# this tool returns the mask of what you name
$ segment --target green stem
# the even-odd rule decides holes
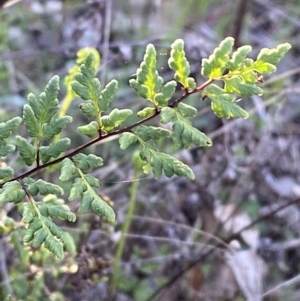
[[[130,189],[130,193],[129,206],[127,211],[126,216],[122,229],[122,235],[120,240],[118,244],[116,253],[112,269],[112,276],[110,286],[110,294],[114,296],[117,286],[118,274],[118,270],[123,252],[125,244],[126,238],[126,234],[128,233],[131,223],[131,222],[135,207],[137,191],[138,183],[137,179],[139,174],[139,169],[135,167],[134,174],[134,180],[131,185]]]

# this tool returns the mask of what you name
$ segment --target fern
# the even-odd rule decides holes
[[[244,96],[260,95],[264,92],[258,85],[262,79],[262,75],[274,72],[277,65],[291,46],[285,42],[274,49],[262,49],[255,60],[248,58],[251,48],[248,44],[233,52],[234,39],[229,37],[224,40],[220,44],[207,59],[203,59],[201,73],[207,79],[202,85],[197,85],[195,79],[190,76],[190,65],[185,54],[183,40],[177,40],[172,44],[168,65],[174,72],[174,80],[164,82],[157,69],[156,49],[152,44],[148,45],[142,62],[136,73],[136,78],[129,81],[130,85],[140,98],[144,99],[146,104],[136,115],[137,121],[126,126],[124,124],[134,112],[130,109],[119,109],[112,106],[114,97],[118,88],[118,82],[113,79],[103,89],[96,75],[100,62],[100,57],[96,49],[86,49],[79,51],[77,63],[65,79],[67,93],[61,109],[57,98],[60,87],[58,75],[51,78],[44,91],[38,96],[30,93],[23,109],[23,118],[15,117],[8,121],[0,124],[0,155],[4,160],[17,150],[21,161],[30,168],[23,172],[23,167],[17,172],[10,166],[0,166],[0,204],[11,203],[17,204],[22,216],[22,221],[26,226],[24,242],[36,249],[43,245],[61,259],[65,251],[74,253],[76,249],[72,237],[56,224],[56,220],[76,221],[76,215],[71,212],[64,200],[80,201],[78,212],[82,214],[90,211],[105,218],[107,222],[114,223],[116,215],[113,208],[100,195],[101,182],[92,174],[93,169],[101,167],[103,163],[102,158],[93,154],[85,154],[81,152],[90,146],[114,136],[119,138],[120,149],[124,150],[130,146],[136,147],[135,157],[138,157],[139,167],[147,174],[152,173],[156,179],[164,175],[170,177],[175,175],[195,179],[191,168],[171,155],[160,150],[165,141],[171,141],[176,148],[205,147],[213,145],[211,139],[192,125],[192,120],[197,114],[196,108],[183,102],[188,96],[198,93],[203,100],[210,99],[213,112],[219,117],[232,118],[248,118],[248,113],[236,103],[237,98]],[[62,132],[72,122],[72,118],[65,114],[72,100],[77,97],[83,99],[79,109],[90,121],[86,124],[76,126],[79,133],[91,139],[73,151],[70,147],[72,142],[70,138],[61,138]],[[60,165],[59,181],[69,183],[70,191],[65,191],[60,184],[49,182],[34,176],[37,172],[54,165]],[[29,137],[14,134],[22,122]],[[161,126],[148,125],[146,121],[160,117]],[[182,87],[182,94],[178,97],[174,97],[177,85]],[[7,221],[7,226],[1,225],[0,229],[11,228],[11,221]],[[169,124],[168,129],[163,126]]]

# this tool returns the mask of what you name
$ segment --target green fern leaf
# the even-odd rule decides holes
[[[38,137],[39,135],[39,124],[37,119],[35,115],[33,110],[30,105],[26,104],[25,103],[23,110],[23,119],[26,127],[28,131],[30,137]]]
[[[188,148],[192,145],[203,147],[211,146],[213,144],[212,143],[211,139],[206,136],[206,135],[195,128],[185,119],[183,119],[179,118],[173,125],[172,130],[173,128],[173,140],[176,147],[180,147],[183,144],[184,148]]]
[[[212,84],[203,91],[204,95],[206,95],[211,99],[212,103],[211,105],[214,112],[218,117],[223,118],[221,117],[228,118],[232,117],[235,118],[248,118],[248,113],[235,103],[235,96],[231,94],[226,93],[224,90],[217,86],[213,84]]]
[[[37,248],[38,248],[43,244],[47,237],[49,233],[42,227],[43,228],[38,229],[34,234],[34,236],[32,242],[32,247]]]
[[[262,74],[268,74],[272,73],[276,71],[276,66],[281,60],[286,53],[291,47],[290,43],[279,44],[276,48],[273,49],[263,48],[260,52],[257,57],[257,59],[253,64],[253,68],[258,72]]]
[[[169,130],[158,127],[141,125],[139,126],[133,130],[135,134],[139,136],[144,141],[148,141],[152,139],[154,140],[158,140],[162,138],[170,137],[171,136],[171,132]]]
[[[33,238],[34,237],[34,233],[39,230],[43,226],[41,221],[37,216],[35,211],[35,216],[29,223],[28,227],[24,236],[23,240],[25,243],[29,243]],[[31,203],[30,205],[32,206]]]
[[[99,133],[99,126],[97,122],[95,121],[93,121],[88,124],[83,126],[80,126],[77,128],[78,132],[89,137],[94,137],[98,135]]]
[[[137,142],[137,138],[135,134],[127,132],[123,133],[122,133],[119,139],[120,148],[123,150],[124,150],[130,146],[130,145],[135,143]]]
[[[203,133],[198,130],[199,129],[194,128],[186,118],[189,117],[193,117],[197,114],[197,110],[193,107],[189,105],[183,103],[179,103],[176,109],[168,107],[163,108],[161,114],[161,122],[164,123],[174,122],[172,127],[173,131],[173,140],[176,147],[180,147],[182,144],[185,148],[189,148],[191,145],[200,146],[211,146],[212,144],[211,140]]]
[[[261,74],[269,74],[273,73],[278,69],[274,65],[267,62],[261,61],[256,61],[253,66],[255,70]]]
[[[12,133],[12,132],[18,128],[22,120],[20,117],[13,117],[13,118],[9,120],[6,122],[1,122],[0,125],[0,141],[9,137]]]
[[[240,95],[250,96],[255,95],[262,95],[263,91],[261,88],[256,86],[257,85],[245,83],[240,76],[232,76],[232,77],[224,79],[225,86],[224,88],[225,92],[232,93],[236,93]]]
[[[100,186],[99,180],[92,175],[91,174],[88,174],[84,175],[84,181],[85,181],[92,187],[99,188]]]
[[[39,202],[37,203],[38,209],[39,209],[41,214],[46,217],[53,218],[51,219],[59,218],[63,220],[67,220],[71,222],[75,222],[76,218],[76,215],[70,211],[70,210],[67,206],[58,204],[57,203],[53,204],[48,202]]]
[[[48,234],[44,242],[44,246],[50,251],[56,255],[59,259],[64,259],[63,242],[62,237],[64,236],[64,232],[49,219],[44,217],[43,218],[43,222],[45,226],[45,230],[47,230]]]
[[[33,203],[25,203],[24,205],[23,203],[22,213],[22,221],[25,223],[30,223],[37,215],[36,208],[31,204]]]
[[[156,56],[156,52],[155,47],[151,44],[149,44],[146,49],[145,56],[144,54],[144,59],[137,71],[137,75],[136,79],[131,79],[129,82],[131,86],[139,96],[146,99],[150,101],[156,105],[155,98],[156,94],[161,88],[163,83],[163,79],[159,75],[156,69],[156,62],[157,64]]]
[[[156,108],[151,107],[147,107],[143,109],[137,113],[137,116],[141,118],[146,118],[153,115],[156,111]]]
[[[102,118],[102,122],[104,129],[104,131],[108,133],[112,131],[115,128],[120,126],[123,122],[127,120],[128,117],[132,114],[132,110],[128,109],[123,109],[121,110],[117,109],[113,109],[108,116],[103,116]]]
[[[81,178],[77,178],[75,179],[70,191],[69,200],[72,201],[76,200],[76,199],[81,197],[84,191],[86,191],[88,187],[88,185],[92,187],[99,188],[100,186],[99,180],[97,179],[93,176],[89,174],[87,175],[83,175],[83,177]]]
[[[46,123],[50,123],[51,120],[53,116],[57,113],[59,109],[58,104],[59,106],[59,102],[57,98],[59,89],[60,89],[59,84],[59,76],[55,75],[50,80],[45,89],[45,92],[41,93],[39,97],[41,105],[43,109],[40,115],[36,115],[36,116],[38,120],[41,124]]]
[[[44,244],[45,248],[56,255],[59,259],[63,259],[64,255],[64,248],[74,249],[74,242],[71,242],[72,238],[68,235],[67,235],[47,217],[41,216],[40,217],[36,216],[29,224],[24,237],[24,242],[31,243],[34,248],[37,248]]]
[[[99,53],[95,48],[87,47],[86,48],[80,49],[77,53],[76,65],[71,69],[69,70],[68,74],[65,78],[64,82],[67,88],[67,92],[66,99],[70,99],[72,101],[75,97],[76,99],[76,95],[72,87],[72,83],[74,80],[74,76],[78,73],[80,72],[80,67],[84,62],[87,56],[92,52],[94,56],[93,63],[93,67],[97,70],[100,66],[100,57]]]
[[[164,85],[162,87],[159,93],[157,93],[155,97],[155,101],[158,105],[159,106],[164,107],[168,105],[168,101],[170,100],[174,93],[176,88],[177,84],[175,81],[172,81],[168,82]],[[189,86],[190,89],[190,84],[188,84]]]
[[[229,55],[231,54],[234,42],[234,39],[231,37],[226,37],[220,44],[209,57],[208,59],[204,58],[203,60],[202,58],[202,65],[201,74],[211,79],[215,79],[221,77],[223,74],[226,68],[227,64],[229,60]]]
[[[39,192],[38,188],[34,185],[30,185],[33,184],[37,181],[35,179],[28,177],[27,177],[23,180],[26,186],[27,186],[27,190],[31,196],[37,195]]]
[[[94,168],[99,167],[103,165],[103,159],[100,157],[96,156],[92,154],[87,155],[80,153],[73,157],[74,163],[75,161],[77,165],[80,170],[85,171],[91,168]]]
[[[29,185],[28,190],[33,191],[31,192],[37,191],[42,195],[52,194],[56,195],[57,194],[61,194],[61,196],[64,192],[62,188],[58,185],[53,184],[43,180],[39,179],[38,181],[34,182]],[[35,195],[33,192],[32,195]]]
[[[86,191],[87,187],[86,183],[85,183],[84,179],[80,178],[77,178],[75,179],[70,191],[69,198],[67,198],[71,201],[73,201],[81,197],[84,191]]]
[[[141,98],[148,99],[150,93],[149,92],[149,88],[147,86],[140,83],[136,80],[134,79],[132,79],[129,81],[130,85]]]
[[[233,102],[232,97],[232,96],[228,94],[221,95],[223,96],[218,95],[212,96],[211,99],[212,103],[211,104],[212,110],[214,111],[215,115],[221,118],[231,118],[229,117],[238,118],[248,118],[249,116],[247,112],[235,103]]]
[[[118,88],[118,84],[117,80],[114,79],[109,82],[101,92],[98,103],[99,105],[100,111],[103,112],[107,110],[108,109],[111,102],[116,93]]]
[[[66,151],[70,144],[71,140],[68,138],[64,138],[57,141],[58,142],[53,142],[48,146],[44,146],[40,147],[41,159],[43,163],[47,163],[51,158],[56,158],[62,153]]]
[[[98,195],[95,194],[93,200],[91,204],[91,209],[95,214],[104,216],[108,222],[114,222],[115,220],[115,213],[111,207]]]
[[[59,180],[65,182],[67,181],[75,175],[78,175],[78,172],[76,167],[73,162],[69,158],[65,158],[62,162],[61,173]]]
[[[182,102],[178,104],[178,105],[175,109],[183,118],[190,117],[195,117],[197,114],[197,110],[193,106],[186,104]]]
[[[244,69],[246,70],[242,70],[239,75],[243,80],[246,83],[250,84],[254,84],[258,82],[258,77],[256,72],[251,68],[250,70],[247,68]]]
[[[85,213],[91,208],[94,213],[104,216],[107,220],[109,222],[114,222],[115,220],[115,214],[112,208],[103,200],[97,195],[93,189],[87,189],[83,194],[81,204],[78,210],[79,213]]]
[[[232,58],[228,61],[227,65],[229,70],[232,71],[239,71],[243,69],[245,60],[248,54],[251,52],[252,48],[250,45],[246,45],[239,47],[234,53],[233,51]]]
[[[99,79],[95,78],[96,73],[95,62],[95,55],[91,52],[85,59],[83,63],[80,68],[81,72],[74,76],[75,80],[72,83],[72,88],[75,92],[78,95],[84,100],[88,101],[91,100],[95,109],[96,109],[96,114],[99,114],[98,100],[101,94],[101,85]]]
[[[67,124],[71,123],[73,119],[72,118],[71,116],[67,116],[67,115],[53,120],[51,120],[51,123],[44,123],[42,132],[43,130],[42,138],[46,140],[50,140],[54,138],[55,135],[57,135],[62,132],[62,130],[66,128]]]
[[[59,109],[58,105],[59,103],[57,97],[59,89],[59,77],[54,75],[50,80],[45,89],[45,92],[41,93],[38,100],[32,93],[28,95],[28,102],[30,103],[25,105],[23,111],[23,119],[27,129],[30,137],[41,139],[43,134],[42,132],[44,124],[48,124],[52,119]]]
[[[90,83],[84,81],[83,78],[82,74],[76,74],[75,77],[76,81],[73,81],[72,84],[72,88],[76,94],[82,98],[84,100],[91,100],[93,96],[91,95],[90,90]]]
[[[84,100],[94,100],[95,98],[97,99],[100,95],[100,88],[101,90],[100,82],[98,81],[96,82],[95,80],[92,84],[93,77],[90,81],[83,79],[85,78],[81,75],[83,74],[76,74],[75,77],[76,81],[73,81],[72,84],[72,88],[78,96],[79,96]],[[96,84],[97,82],[98,86],[96,89],[97,92],[95,93],[92,92],[92,87],[97,85]]]
[[[15,145],[11,144],[6,144],[6,140],[2,141],[3,142],[1,143],[5,145],[0,146],[0,157],[6,157],[7,155],[15,150]]]
[[[74,255],[76,254],[76,248],[73,237],[67,232],[64,232],[61,238],[64,244],[64,249],[71,254]]]
[[[189,89],[193,89],[197,86],[193,78],[189,78],[190,70],[190,65],[186,58],[184,48],[184,41],[181,39],[177,39],[171,46],[171,53],[168,62],[170,68],[175,71],[175,73],[174,77],[176,81],[181,83],[184,88]]]
[[[8,182],[4,184],[0,195],[0,203],[6,203],[10,202],[14,203],[18,203],[22,202],[25,197],[25,192],[22,187],[20,183],[17,181],[11,181],[13,182]]]
[[[292,46],[288,43],[284,43],[279,45],[274,49],[262,48],[257,57],[257,59],[255,63],[256,64],[259,62],[264,62],[269,63],[273,65],[277,65],[281,60],[286,53],[291,47]]]
[[[27,97],[28,103],[31,108],[33,111],[35,117],[37,118],[37,116],[41,116],[43,112],[43,107],[39,100],[38,99],[33,93],[29,93]]]
[[[80,96],[85,102],[80,105],[80,109],[87,117],[91,118],[97,116],[98,130],[101,126],[101,121],[100,116],[101,112],[107,110],[117,90],[118,82],[115,80],[110,81],[102,91],[100,81],[95,77],[96,71],[94,61],[95,59],[93,53],[90,53],[86,58],[83,65],[81,67],[81,73],[76,74],[74,77],[75,81],[72,82],[72,87],[76,94]],[[97,134],[95,128],[94,124],[90,124],[90,127],[80,127],[79,130],[86,135],[92,137]]]
[[[80,109],[84,115],[85,114],[88,118],[92,118],[96,116],[97,114],[97,112],[93,103],[91,102],[87,102],[80,104]]]
[[[80,206],[78,210],[79,213],[87,213],[91,206],[91,204],[94,198],[94,194],[95,194],[93,190],[89,190],[87,189],[83,192],[82,197],[82,198]]]
[[[163,108],[162,108],[160,116],[162,124],[166,124],[170,122],[173,122],[177,120],[176,112],[175,109],[169,107],[165,107]]]
[[[104,201],[97,195],[93,187],[99,187],[100,185],[98,179],[91,175],[84,175],[80,170],[80,178],[76,178],[71,188],[70,193],[69,200],[72,201],[78,198],[81,198],[81,202],[80,206],[78,210],[79,213],[86,213],[90,208],[94,212],[105,217],[109,222],[113,222],[115,219],[115,214],[112,208]]]
[[[35,160],[37,151],[35,147],[30,144],[26,139],[19,136],[16,136],[16,141],[17,147],[20,153],[20,155],[22,159],[25,163],[26,165],[31,166]]]
[[[45,248],[46,248],[56,256],[57,258],[62,260],[64,257],[63,244],[59,241],[53,236],[48,235],[44,243]]]
[[[75,92],[78,95],[84,100],[92,100],[93,102],[98,100],[100,96],[101,90],[101,85],[98,79],[94,78],[96,74],[95,61],[95,57],[94,53],[90,53],[85,59],[83,63],[80,68],[82,72],[74,75],[75,81],[72,82],[72,88]]]
[[[160,152],[155,151],[154,149],[150,149],[146,146],[140,153],[141,159],[146,162],[145,166],[143,168],[145,173],[150,173],[149,166],[150,164],[155,178],[158,179],[162,174],[163,171],[167,177],[171,177],[174,175],[187,177],[189,179],[194,179],[195,177],[192,170],[187,165],[175,158],[167,154]]]
[[[12,178],[14,174],[14,170],[11,167],[7,166],[5,167],[0,167],[0,180],[2,181],[6,181]]]

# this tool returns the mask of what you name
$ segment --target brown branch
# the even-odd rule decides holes
[[[234,43],[234,47],[237,48],[240,46],[240,38],[243,24],[243,20],[244,21],[247,8],[247,4],[248,0],[240,0],[238,9],[237,10],[236,14],[236,18],[234,22],[233,27],[232,37],[233,37],[235,41]]]

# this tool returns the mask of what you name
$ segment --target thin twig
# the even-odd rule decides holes
[[[111,24],[112,8],[112,4],[113,0],[106,0],[105,11],[104,33],[104,37],[102,49],[102,61],[101,74],[101,78],[100,82],[104,85],[106,81],[106,77],[108,61],[109,51],[109,44],[111,29]]]
[[[13,290],[10,284],[8,271],[7,268],[5,256],[5,253],[3,249],[3,243],[1,240],[0,245],[0,265],[1,277],[4,284],[6,288],[8,293],[11,295],[13,295]],[[3,239],[4,238],[0,239],[3,240]]]
[[[248,0],[240,0],[236,15],[236,18],[233,24],[233,31],[232,35],[234,39],[234,47],[237,48],[239,47],[240,43],[240,39],[243,23],[247,9],[247,4]]]

